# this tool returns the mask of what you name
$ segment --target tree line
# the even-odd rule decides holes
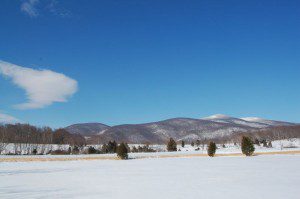
[[[255,150],[254,143],[250,137],[244,136],[243,136],[241,140],[241,150],[244,155],[248,156],[252,156]],[[217,146],[215,142],[211,141],[210,141],[207,148],[207,152],[208,156],[213,157],[214,157],[217,149]],[[167,144],[167,151],[171,152],[176,151],[177,151],[177,145],[176,141],[172,138],[170,138]],[[183,147],[185,146],[185,142],[183,141],[181,141],[181,146]],[[199,142],[198,144],[200,145]]]
[[[37,148],[37,145],[40,145],[42,148],[42,153],[48,146],[46,145],[57,144],[61,145],[64,144],[81,146],[85,145],[85,141],[84,137],[78,134],[71,134],[64,129],[60,129],[54,130],[48,127],[37,127],[27,124],[7,124],[3,125],[0,125],[0,152],[5,149],[8,144],[12,143],[15,154],[19,154],[21,151],[25,151],[25,153],[29,154],[33,152],[33,150]]]

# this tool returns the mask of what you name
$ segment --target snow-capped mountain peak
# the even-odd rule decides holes
[[[267,120],[262,118],[256,117],[246,117],[242,118],[239,118],[246,121],[260,122],[258,121],[263,121]]]
[[[216,119],[228,119],[233,118],[227,115],[221,114],[214,114],[216,115],[212,115],[201,119],[209,120]]]
[[[269,126],[271,124],[266,123],[262,123],[254,121],[249,121],[238,118],[232,117],[227,115],[219,114],[215,114],[217,115],[208,116],[210,117],[203,118],[203,120],[207,120],[217,122],[223,123],[234,124],[250,127],[257,128],[264,128]]]
[[[265,124],[272,126],[285,126],[294,125],[293,123],[285,122],[282,121],[270,120],[257,117],[245,117],[240,119],[242,119],[242,120],[250,122],[254,122],[258,123]]]

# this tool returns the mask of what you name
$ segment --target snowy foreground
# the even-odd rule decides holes
[[[217,157],[213,158],[205,157],[181,158],[137,159],[124,161],[112,160],[72,161],[34,162],[0,162],[0,198],[94,198],[100,198],[107,199],[114,198],[131,199],[140,198],[147,199],[164,198],[162,199],[173,198],[183,199],[186,198],[213,198],[232,199],[236,198],[251,199],[265,199],[267,198],[278,199],[286,198],[291,199],[299,199],[300,191],[299,187],[300,181],[300,155],[263,155],[252,157]]]

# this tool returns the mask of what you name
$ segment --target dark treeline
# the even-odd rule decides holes
[[[48,127],[43,127],[39,128],[28,124],[7,124],[3,125],[0,125],[0,152],[5,148],[6,144],[10,143],[14,143],[14,151],[21,151],[25,149],[30,153],[35,149],[37,145],[61,144],[68,144],[73,146],[75,145],[80,146],[85,145],[85,139],[81,135],[77,135],[71,134],[64,129],[60,129],[54,130]]]
[[[230,135],[216,138],[209,138],[211,139],[206,138],[194,141],[191,141],[192,145],[200,146],[209,144],[210,142],[214,142],[219,144],[232,143],[240,143],[242,139],[243,135],[249,137],[253,140],[258,140],[259,142],[270,141],[280,140],[287,139],[296,138],[300,138],[300,125],[296,125],[294,126],[281,126],[263,129],[255,131],[243,132],[237,132]]]

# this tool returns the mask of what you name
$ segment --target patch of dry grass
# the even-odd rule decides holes
[[[46,161],[67,161],[88,160],[118,160],[119,158],[111,156],[95,156],[91,157],[87,156],[75,157],[69,156],[71,157],[48,157],[50,158],[37,156],[35,157],[14,157],[0,158],[0,162],[32,162],[37,161],[41,162]],[[206,157],[209,155],[205,154],[177,154],[173,153],[175,154],[170,154],[166,155],[162,154],[150,156],[141,156],[134,159],[156,158],[178,158],[199,157]],[[287,151],[267,152],[257,152],[254,154],[255,156],[260,155],[278,155],[283,154],[281,155],[288,154],[293,155],[300,154],[300,153],[299,149],[298,151]],[[217,157],[230,156],[245,156],[241,153],[229,153],[227,154],[218,154],[214,155]]]

